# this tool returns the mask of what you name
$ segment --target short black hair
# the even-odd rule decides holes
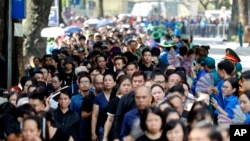
[[[86,40],[86,37],[84,35],[80,35],[78,39],[79,41],[82,40]]]
[[[181,125],[184,135],[184,140],[186,140],[187,136],[188,133],[186,128],[184,124],[181,120],[171,120],[167,123],[166,123],[165,127],[164,125],[163,133],[165,133],[165,134],[169,131],[173,129],[179,124]]]
[[[8,140],[6,139],[7,137],[8,136],[12,134],[16,134],[14,135],[19,136],[21,133],[20,124],[17,119],[17,118],[14,117],[10,115],[6,114],[5,114],[1,116],[0,119],[0,140]]]
[[[79,75],[77,80],[79,84],[80,82],[80,80],[85,77],[89,79],[89,80],[91,84],[91,79],[89,75],[84,74],[80,74],[82,75]]]
[[[151,107],[147,107],[146,110],[145,108],[142,115],[141,116],[140,124],[141,128],[143,131],[147,131],[148,129],[147,130],[146,120],[149,113],[152,113],[156,115],[160,116],[162,122],[161,129],[163,129],[165,121],[162,111],[157,107],[153,106],[149,106]]]
[[[235,69],[235,66],[231,61],[227,60],[223,60],[217,64],[218,69],[223,70],[229,75],[231,75]]]
[[[145,54],[143,53],[150,52],[151,56],[152,54],[151,49],[147,48],[146,48],[142,50],[142,56]]]
[[[52,58],[52,55],[50,54],[47,54],[43,55],[43,60],[45,60],[45,58]]]
[[[184,96],[185,91],[182,85],[178,84],[173,85],[169,90],[169,93],[178,92],[183,95],[181,96]]]
[[[149,79],[154,80],[156,76],[163,76],[166,82],[166,77],[165,76],[162,72],[158,71],[153,71],[151,75],[151,78]]]
[[[241,77],[243,78],[241,79],[250,79],[250,70],[245,71],[243,72]]]
[[[42,127],[41,117],[40,119],[40,117],[35,115],[30,115],[32,116],[28,116],[24,118],[23,123],[25,123],[25,121],[30,120],[36,121],[35,122],[37,125],[37,127],[40,131]]]
[[[114,63],[118,60],[122,60],[123,64],[126,64],[126,61],[124,57],[117,57],[114,59]]]

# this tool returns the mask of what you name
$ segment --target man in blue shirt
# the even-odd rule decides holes
[[[80,119],[81,119],[81,107],[83,99],[83,98],[91,93],[89,90],[90,88],[91,78],[89,76],[85,75],[80,75],[78,78],[77,83],[79,87],[78,92],[78,94],[73,96],[71,99],[70,108],[70,109],[74,111],[78,114]],[[82,127],[83,129],[83,126],[84,128],[83,123],[84,125],[83,120],[80,120],[80,126],[81,124],[79,131],[80,139],[82,139],[84,135]]]
[[[131,110],[125,114],[122,124],[122,127],[120,135],[121,139],[124,140],[122,139],[130,134],[130,133],[135,120],[140,118],[140,117],[142,113],[145,108],[151,105],[152,98],[150,89],[144,86],[141,86],[135,90],[135,94],[134,94],[136,106],[138,108]]]

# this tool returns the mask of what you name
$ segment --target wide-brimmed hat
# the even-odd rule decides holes
[[[158,31],[156,31],[152,32],[153,33],[149,36],[153,39],[160,39],[162,37],[162,33]]]
[[[175,46],[177,45],[173,42],[170,42],[164,41],[160,43],[157,44],[161,47],[166,48],[170,48]]]

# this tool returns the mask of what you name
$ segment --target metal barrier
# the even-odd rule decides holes
[[[194,36],[204,37],[211,38],[220,38],[227,39],[228,27],[228,25],[224,24],[214,25],[216,24],[210,24],[206,25],[203,29],[199,24],[191,24],[186,26],[186,34],[187,34],[191,35],[190,34]]]

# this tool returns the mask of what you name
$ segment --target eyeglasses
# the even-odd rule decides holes
[[[88,84],[90,82],[87,80],[83,81],[80,81],[81,84]]]

